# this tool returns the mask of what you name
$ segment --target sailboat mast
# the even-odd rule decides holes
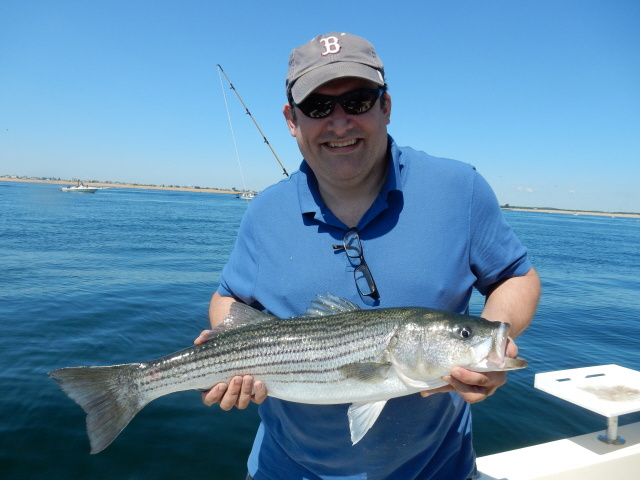
[[[225,77],[229,84],[231,89],[235,92],[238,98],[245,109],[246,112],[250,117],[261,135],[264,141],[272,152],[278,163],[282,169],[285,176],[289,177],[288,173],[272,147],[253,116],[247,107],[236,89],[232,83],[227,75],[222,68],[220,64],[217,64],[217,66]]]

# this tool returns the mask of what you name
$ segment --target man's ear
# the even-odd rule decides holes
[[[391,96],[386,92],[382,95],[386,95],[385,101],[382,107],[384,115],[386,116],[386,124],[389,125],[390,123],[391,108],[392,106]]]
[[[292,106],[288,103],[286,103],[283,109],[283,114],[290,131],[290,134],[295,137],[296,135],[296,126],[297,124],[294,111]]]

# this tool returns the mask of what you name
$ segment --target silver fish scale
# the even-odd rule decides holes
[[[153,398],[171,392],[188,389],[206,389],[221,381],[227,381],[234,375],[250,374],[266,382],[269,393],[277,396],[278,386],[289,384],[323,384],[339,382],[345,379],[339,368],[352,363],[369,362],[379,362],[393,332],[414,311],[406,309],[387,309],[385,315],[364,310],[313,318],[272,319],[237,329],[225,330],[204,344],[140,365],[138,384],[141,392]]]

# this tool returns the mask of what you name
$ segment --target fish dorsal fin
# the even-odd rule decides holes
[[[326,297],[317,294],[318,300],[311,301],[311,306],[307,308],[306,312],[301,317],[309,317],[326,316],[355,311],[361,308],[348,300],[340,298],[328,292]]]
[[[352,444],[354,445],[362,439],[367,432],[373,425],[377,419],[386,403],[388,400],[382,400],[380,401],[365,403],[355,403],[351,404],[348,410],[348,417],[351,435]]]
[[[277,317],[264,313],[250,306],[240,302],[235,302],[231,304],[229,313],[222,323],[211,330],[207,336],[208,340],[223,332],[245,326],[259,323],[268,320],[277,318]]]

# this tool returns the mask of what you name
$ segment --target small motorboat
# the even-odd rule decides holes
[[[96,193],[99,189],[99,187],[94,187],[85,185],[82,183],[78,183],[77,185],[73,185],[61,187],[61,191],[64,192],[89,193]]]

